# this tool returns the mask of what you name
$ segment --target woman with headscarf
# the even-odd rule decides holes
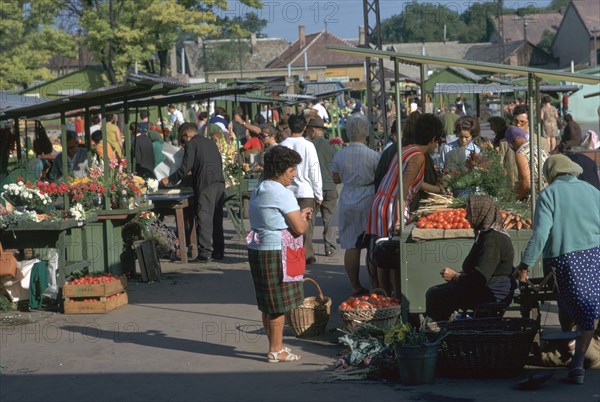
[[[598,208],[600,204],[600,192],[590,184],[576,178],[582,171],[581,167],[564,155],[553,155],[548,158],[543,168],[543,172],[550,184],[539,196],[536,205],[533,232],[519,264],[519,280],[523,282],[527,280],[527,268],[535,263],[541,253],[546,267],[554,271],[558,288],[557,298],[559,306],[576,324],[581,334],[576,341],[575,350],[567,379],[572,383],[583,384],[585,372],[583,368],[584,357],[593,336],[594,320],[600,317],[600,214]],[[587,206],[580,205],[583,199]]]
[[[475,235],[475,242],[463,263],[461,273],[449,267],[443,268],[440,273],[446,283],[432,287],[426,293],[426,307],[427,315],[434,320],[447,320],[453,312],[461,308],[474,308],[481,304],[505,301],[512,293],[512,279],[514,252],[512,243],[508,234],[502,227],[502,219],[499,209],[490,196],[484,195],[471,195],[467,202],[466,208],[467,214],[466,218],[474,229]]]
[[[162,136],[156,130],[150,129],[148,136],[152,143],[153,153],[154,153],[155,167],[163,161],[165,157],[162,151],[163,149],[164,141]]]

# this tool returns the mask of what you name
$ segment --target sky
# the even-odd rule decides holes
[[[343,39],[358,38],[359,26],[364,25],[363,6],[363,0],[337,0],[333,1],[301,0],[288,1],[280,0],[263,0],[263,10],[250,9],[236,0],[229,0],[229,9],[225,12],[229,17],[242,16],[251,11],[257,12],[260,17],[269,21],[264,33],[270,38],[284,38],[291,42],[298,39],[298,25],[304,25],[306,34],[314,33],[325,29]],[[411,1],[397,0],[379,0],[380,12],[382,20],[401,13],[405,5]],[[547,6],[552,0],[503,0],[506,8],[522,8],[532,4],[536,6]],[[437,1],[427,1],[428,3],[443,3],[450,9],[461,13],[476,1],[459,0]]]

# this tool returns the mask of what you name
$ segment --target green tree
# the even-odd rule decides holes
[[[385,42],[425,42],[442,41],[444,38],[444,26],[446,26],[447,40],[457,40],[464,27],[464,23],[460,20],[458,12],[452,10],[441,4],[421,3],[414,1],[406,6],[402,13],[381,21],[382,40]]]
[[[128,69],[137,61],[145,63],[149,71],[156,73],[155,58],[158,62],[158,73],[164,77],[168,72],[168,55],[180,36],[187,35],[205,37],[217,34],[221,28],[220,20],[217,15],[218,11],[226,9],[228,5],[227,0],[206,0],[201,2],[192,0],[140,0],[136,1],[126,0],[64,0],[73,12],[79,16],[80,25],[84,31],[85,43],[103,65],[112,83],[117,83],[124,77]],[[261,7],[261,0],[239,0],[248,7]],[[228,29],[236,30],[235,25]]]
[[[556,32],[552,32],[548,30],[544,30],[542,37],[540,41],[537,45],[539,48],[543,50],[549,54],[552,54],[552,50],[551,46],[553,42]]]
[[[495,29],[493,22],[493,19],[497,16],[498,7],[497,3],[473,3],[466,11],[461,14],[460,19],[465,24],[465,28],[458,37],[459,41],[466,43],[483,42],[487,42]]]
[[[555,11],[561,9],[565,11],[570,2],[570,0],[552,0],[552,2],[547,6],[547,10],[550,10]]]
[[[0,8],[0,90],[16,90],[38,80],[46,80],[54,77],[47,66],[52,57],[56,55],[71,57],[75,55],[76,46],[72,36],[55,28],[54,23],[61,10],[52,0],[23,1],[17,0],[1,0]]]
[[[206,65],[201,66],[208,71],[225,71],[240,69],[240,63],[245,64],[250,54],[250,46],[245,42],[239,42],[236,40],[231,40],[226,42],[216,44],[211,48],[207,50]]]

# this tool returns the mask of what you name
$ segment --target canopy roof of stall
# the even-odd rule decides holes
[[[499,94],[503,93],[524,92],[528,92],[528,87],[520,85],[502,85],[498,83],[479,84],[469,83],[436,83],[433,89],[433,94],[475,94],[490,93]],[[548,93],[549,92],[575,92],[581,89],[583,86],[569,85],[540,85],[540,92]]]
[[[0,112],[0,121],[15,118],[31,118],[36,117],[55,118],[62,113],[71,116],[82,114],[87,107],[91,110],[99,109],[101,105],[105,105],[107,111],[114,111],[123,110],[126,102],[129,108],[157,106],[175,103],[187,102],[213,98],[224,95],[244,94],[261,88],[259,84],[231,87],[217,86],[213,88],[201,89],[183,89],[186,84],[162,77],[157,79],[144,75],[131,74],[125,83],[101,88],[81,94],[54,99],[34,102],[26,106],[11,108]]]
[[[145,74],[130,74],[124,83],[104,87],[76,95],[68,96],[50,100],[42,101],[38,99],[37,103],[27,106],[12,108],[4,111],[0,113],[0,120],[4,120],[14,118],[24,118],[37,117],[68,112],[91,107],[103,104],[108,104],[120,101],[155,95],[181,91],[183,86],[189,85],[168,78]]]
[[[327,49],[358,55],[366,57],[397,59],[399,62],[411,64],[430,64],[443,65],[466,68],[470,70],[501,73],[506,73],[523,76],[533,75],[533,77],[541,80],[546,79],[550,79],[594,85],[600,84],[600,77],[597,77],[585,74],[577,74],[536,68],[515,66],[494,63],[460,60],[441,57],[425,56],[388,51],[333,45],[326,45]]]

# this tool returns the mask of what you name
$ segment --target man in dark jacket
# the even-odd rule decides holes
[[[155,178],[153,170],[155,166],[155,160],[152,142],[146,132],[140,132],[138,123],[132,122],[130,125],[130,132],[133,138],[133,156],[135,159],[134,171],[140,176],[145,179],[150,178]]]
[[[223,259],[224,251],[223,216],[224,192],[225,187],[222,166],[222,159],[216,144],[209,139],[198,134],[195,124],[185,123],[179,127],[179,136],[187,134],[189,141],[185,146],[183,159],[180,168],[170,176],[162,179],[163,185],[176,184],[191,171],[192,183],[194,195],[194,204],[196,215],[196,225],[198,236],[198,247],[199,255],[197,261],[203,263]]]
[[[567,114],[564,116],[565,126],[562,135],[561,141],[564,145],[567,150],[574,146],[579,146],[582,141],[582,132],[581,128],[578,123],[574,121],[571,114]]]

